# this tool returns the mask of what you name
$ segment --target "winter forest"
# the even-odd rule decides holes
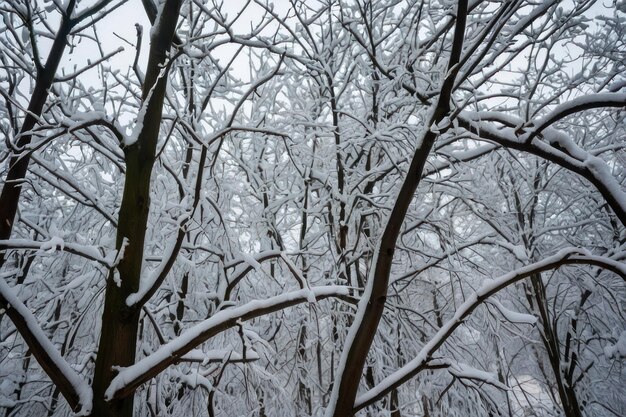
[[[626,0],[243,0],[0,0],[0,416],[185,417],[414,417],[585,417],[626,416]]]

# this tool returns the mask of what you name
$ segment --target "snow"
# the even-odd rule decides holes
[[[26,239],[17,239],[0,240],[0,249],[6,248],[9,249],[28,249],[37,251],[39,255],[52,254],[57,250],[64,251],[82,256],[88,259],[93,260],[110,267],[112,265],[110,256],[103,256],[100,249],[94,246],[84,245],[71,242],[67,242],[62,238],[58,236],[53,236],[50,240],[43,242]]]
[[[466,364],[458,363],[451,363],[448,372],[457,377],[461,379],[470,379],[479,380],[499,388],[503,390],[509,390],[510,388],[498,380],[497,376],[495,374],[476,369]]]
[[[338,399],[339,389],[345,370],[348,356],[365,315],[368,305],[371,301],[374,281],[375,276],[369,276],[362,295],[357,307],[357,311],[344,342],[344,347],[337,367],[335,380],[333,383],[333,389],[331,393],[325,413],[326,417],[333,417]],[[417,139],[413,149],[420,149],[428,132],[434,126],[425,126],[422,127],[422,132]],[[430,106],[425,115],[424,120],[428,121],[432,120],[436,110],[436,106]],[[377,245],[372,257],[371,265],[376,265],[380,254],[380,247]],[[388,215],[385,221],[385,226],[389,221]],[[372,268],[373,275],[375,268]]]
[[[197,371],[192,369],[187,372],[189,373],[183,373],[179,371],[175,370],[172,372],[172,376],[176,377],[179,380],[193,389],[201,387],[208,391],[213,391],[214,387],[208,379],[202,375]]]
[[[247,320],[255,317],[255,313],[265,312],[273,308],[278,308],[286,304],[294,304],[309,299],[309,290],[305,289],[282,294],[265,300],[257,300],[251,301],[241,306],[219,311],[209,318],[184,331],[180,336],[161,346],[153,353],[129,367],[120,370],[107,389],[104,397],[110,399],[114,397],[115,393],[143,376],[148,375],[151,369],[172,363],[206,340],[222,331],[234,326],[238,320]],[[349,295],[349,288],[342,286],[323,286],[310,289],[316,297]]]
[[[262,261],[270,258],[277,257],[281,255],[281,251],[277,250],[269,250],[263,251],[255,255],[245,254],[241,252],[229,262],[225,263],[224,267],[228,269],[233,268],[240,264],[244,262],[253,267],[258,264]]]
[[[344,346],[340,360],[336,369],[335,379],[333,382],[333,387],[326,411],[326,417],[332,417],[338,400],[338,391],[343,375],[346,366],[348,353],[353,344],[360,325],[363,321],[364,316],[368,305],[371,299],[373,288],[373,277],[369,277],[366,284],[365,289],[357,306],[357,311],[351,326],[344,342]],[[379,256],[379,248],[377,247],[373,257],[372,265],[376,265],[377,260]]]
[[[130,146],[137,142],[139,136],[142,130],[143,130],[144,118],[147,111],[148,104],[153,90],[150,91],[146,99],[142,104],[140,108],[132,131],[130,135],[125,137],[123,141],[122,145],[126,147]]]
[[[89,415],[92,408],[92,391],[89,383],[76,373],[61,355],[57,349],[42,331],[31,311],[25,306],[14,292],[6,283],[4,279],[0,279],[0,293],[1,299],[7,303],[9,309],[14,309],[21,318],[25,321],[29,331],[38,344],[45,352],[49,359],[63,376],[72,386],[77,395],[80,409],[77,415]]]
[[[118,288],[121,288],[122,283],[121,281],[121,277],[119,271],[116,269],[114,269],[113,272],[113,281]]]
[[[151,28],[150,33],[150,37],[151,39],[158,34],[160,30],[161,16],[166,2],[161,2],[157,7],[157,14],[153,25]]]
[[[107,120],[106,114],[102,111],[90,111],[85,113],[76,113],[69,117],[64,120],[64,124],[67,126],[69,133],[77,129],[82,126],[87,125],[100,120]]]
[[[122,145],[123,147],[127,147],[133,145],[137,141],[140,134],[143,129],[144,121],[145,116],[153,93],[158,83],[159,79],[163,77],[166,72],[167,66],[164,65],[160,71],[158,76],[142,103],[139,109],[135,124],[130,135],[125,137],[124,137]]]
[[[608,345],[604,348],[604,352],[605,356],[609,359],[622,359],[626,358],[626,330],[623,331],[615,344]]]
[[[240,252],[239,256],[240,256],[243,261],[244,262],[248,265],[252,267],[257,272],[262,272],[262,268],[260,263],[252,256],[251,255],[246,253]]]
[[[53,236],[49,241],[42,243],[40,247],[40,251],[45,252],[49,254],[54,253],[57,249],[57,248],[61,251],[63,251],[65,246],[63,238],[62,238],[58,236]]]
[[[201,363],[205,365],[212,362],[217,362],[234,361],[232,362],[242,361],[244,358],[242,354],[231,350],[221,349],[217,349],[206,351],[206,352],[199,349],[194,349],[181,357],[182,360]],[[249,348],[245,353],[245,359],[248,361],[254,361],[260,359],[260,357],[257,352]]]
[[[537,318],[533,315],[521,313],[509,310],[496,300],[490,300],[489,303],[495,306],[502,315],[506,320],[512,323],[521,324],[527,324],[532,325],[536,324]]]
[[[626,192],[623,191],[621,186],[615,179],[611,173],[609,168],[605,161],[598,157],[588,154],[584,162],[584,164],[591,173],[602,182],[603,185],[608,188],[612,196],[616,199],[618,204],[626,211]]]
[[[307,297],[307,301],[310,303],[315,303],[316,301],[314,293],[312,292],[308,282],[300,270],[287,256],[286,252],[281,252],[280,256],[285,263],[288,267],[291,272],[295,275],[301,286],[304,290],[305,288],[309,290]]]
[[[429,363],[431,357],[453,332],[474,310],[480,304],[479,300],[492,295],[500,289],[517,281],[527,276],[534,271],[545,269],[559,262],[571,257],[579,257],[588,255],[587,251],[577,248],[568,248],[560,251],[553,256],[547,257],[541,261],[522,267],[485,283],[474,293],[468,296],[465,302],[458,307],[453,317],[444,324],[431,339],[427,342],[416,356],[402,367],[385,378],[376,386],[357,398],[355,407],[367,402],[401,381],[411,377]],[[366,299],[365,294],[362,300]]]
[[[521,261],[526,261],[529,259],[527,253],[526,247],[523,245],[512,245],[512,250],[514,255]]]
[[[542,155],[550,155],[555,162],[569,169],[587,171],[596,181],[600,182],[622,210],[626,211],[626,195],[621,186],[613,176],[606,162],[581,148],[563,132],[548,126],[540,132],[545,140],[533,140],[532,145],[527,142],[533,137],[533,133],[537,130],[530,130],[519,136],[515,129],[509,127],[498,129],[490,124],[481,122],[483,112],[463,112],[459,117],[472,125],[480,131],[484,131],[493,137],[500,138],[500,141],[519,147],[523,145],[532,147],[528,151]]]
[[[582,109],[599,107],[618,106],[622,105],[626,107],[626,93],[609,92],[607,93],[600,93],[580,96],[561,104],[557,106],[548,114],[536,123],[538,127],[536,132],[539,132],[549,125],[564,117]]]

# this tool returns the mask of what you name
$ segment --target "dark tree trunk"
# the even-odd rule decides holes
[[[32,137],[31,132],[37,124],[38,120],[41,115],[48,96],[48,91],[52,85],[60,62],[62,58],[73,23],[69,18],[74,9],[76,1],[72,0],[67,4],[67,14],[63,17],[46,62],[44,66],[38,68],[34,89],[32,93],[25,118],[19,133],[19,138],[14,145],[16,149],[12,151],[9,159],[7,173],[0,197],[0,240],[10,239],[16,215],[22,187],[28,168],[30,160],[30,153],[24,151],[25,147],[30,144]],[[5,252],[0,252],[0,268],[4,264]]]
[[[397,239],[409,207],[421,178],[425,163],[432,147],[439,134],[431,130],[431,126],[439,124],[450,111],[450,101],[458,68],[457,64],[461,55],[467,16],[467,0],[459,0],[452,48],[448,66],[448,75],[442,85],[440,93],[432,112],[424,122],[424,132],[419,140],[408,170],[401,186],[379,243],[377,252],[373,260],[373,270],[359,306],[362,318],[354,325],[358,325],[352,339],[348,341],[345,365],[335,384],[339,384],[336,394],[336,403],[331,405],[333,417],[348,417],[354,415],[354,404],[368,354],[384,311],[387,295],[389,278]]]
[[[143,127],[135,142],[125,147],[126,175],[117,231],[117,248],[120,249],[127,238],[128,243],[124,251],[124,256],[118,267],[120,285],[118,286],[111,275],[107,282],[101,334],[96,362],[93,386],[94,396],[93,417],[131,417],[133,413],[133,395],[106,402],[105,392],[115,375],[114,366],[128,367],[135,362],[140,306],[127,307],[126,298],[139,289],[148,216],[150,204],[150,187],[152,168],[155,161],[155,152],[159,133],[167,81],[168,56],[174,36],[181,4],[181,0],[166,0],[159,21],[155,22],[159,29],[152,34],[149,58],[142,98],[146,107],[143,122]]]

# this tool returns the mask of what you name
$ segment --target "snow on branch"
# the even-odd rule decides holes
[[[230,350],[215,350],[203,351],[198,349],[194,349],[182,357],[181,356],[181,361],[200,363],[205,365],[211,363],[240,363],[258,361],[260,358],[259,354],[255,351],[250,349],[246,350],[245,355],[241,353]]]
[[[559,105],[546,116],[536,123],[537,127],[532,130],[528,140],[531,140],[549,126],[554,123],[572,114],[582,111],[597,108],[622,107],[626,107],[626,93],[614,93],[604,93],[592,94],[579,97],[565,103]]]
[[[611,173],[610,167],[605,161],[581,148],[563,132],[547,126],[540,136],[545,140],[532,139],[529,133],[520,128],[508,127],[511,117],[506,117],[505,127],[497,128],[494,124],[483,121],[493,119],[493,114],[487,114],[484,120],[482,112],[463,112],[458,117],[459,125],[476,136],[476,140],[488,140],[506,147],[530,153],[550,161],[580,175],[593,184],[613,210],[622,224],[626,226],[626,193]],[[523,127],[521,120],[518,126]]]
[[[499,145],[487,144],[469,150],[452,152],[450,153],[438,152],[438,155],[442,155],[446,158],[442,160],[428,161],[428,165],[424,170],[421,176],[423,178],[439,173],[447,169],[451,169],[456,163],[462,162],[466,162],[477,159],[499,148]]]
[[[301,289],[308,288],[308,284],[299,269],[287,256],[285,252],[278,250],[267,250],[259,253],[253,256],[245,253],[241,253],[234,259],[225,265],[226,269],[235,268],[228,280],[227,284],[222,288],[219,294],[219,299],[223,301],[229,299],[232,292],[242,279],[252,270],[261,271],[261,262],[268,260],[280,258],[285,264],[296,280]]]
[[[458,307],[453,317],[442,326],[439,330],[412,360],[408,362],[402,367],[385,378],[376,386],[357,398],[354,408],[355,412],[373,403],[391,391],[409,380],[428,367],[433,355],[449,338],[453,333],[476,308],[485,302],[488,298],[510,285],[533,274],[571,264],[585,264],[597,266],[607,269],[619,275],[626,281],[626,265],[609,258],[592,255],[580,248],[568,248],[560,251],[556,254],[543,260],[520,268],[487,282],[474,293],[468,296],[465,302]]]
[[[113,266],[114,256],[104,256],[97,247],[66,242],[61,238],[56,236],[47,241],[43,242],[25,239],[18,239],[0,240],[0,250],[20,249],[27,250],[33,250],[39,253],[53,253],[57,250],[63,251],[83,257],[89,260],[95,261],[109,268]]]
[[[65,398],[72,409],[80,415],[89,415],[92,408],[92,391],[89,384],[72,369],[49,339],[45,335],[39,326],[35,317],[4,280],[0,278],[0,307],[4,309],[42,368]]]
[[[510,387],[499,381],[495,374],[477,369],[466,364],[447,361],[450,364],[447,370],[450,374],[459,379],[469,379],[479,381],[493,386],[506,391],[510,390]]]
[[[219,311],[210,318],[186,330],[178,337],[162,346],[153,353],[131,366],[120,370],[106,391],[105,396],[107,400],[120,398],[130,395],[142,384],[157,375],[169,366],[178,362],[188,353],[202,343],[222,332],[242,322],[293,306],[310,300],[311,291],[317,300],[332,297],[339,298],[348,297],[350,292],[349,286],[322,286],[316,288],[293,291],[263,300],[257,300],[251,301],[241,306]]]
[[[535,316],[528,314],[521,313],[514,311],[508,309],[497,300],[489,300],[488,303],[496,307],[496,308],[505,319],[510,322],[516,324],[525,324],[534,325],[538,319]]]

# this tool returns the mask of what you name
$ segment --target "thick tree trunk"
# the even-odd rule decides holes
[[[159,20],[154,23],[158,29],[152,33],[150,53],[142,97],[145,110],[143,117],[139,116],[143,126],[135,142],[125,147],[126,175],[117,231],[117,249],[122,248],[126,239],[127,244],[124,255],[117,268],[119,273],[119,286],[113,278],[113,271],[107,282],[100,340],[93,383],[94,398],[93,417],[131,417],[133,413],[133,395],[107,402],[104,394],[115,374],[114,366],[126,367],[132,365],[135,361],[140,305],[128,307],[126,303],[127,297],[139,289],[143,259],[144,246],[150,203],[150,182],[159,132],[167,81],[168,55],[174,36],[181,4],[181,0],[167,0],[163,5]]]

